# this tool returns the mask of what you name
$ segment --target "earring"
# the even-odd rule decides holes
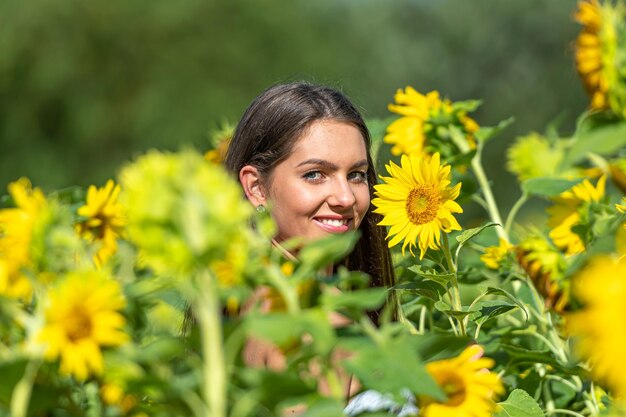
[[[256,209],[257,213],[262,214],[266,212],[266,207],[263,205],[261,204],[256,207]]]

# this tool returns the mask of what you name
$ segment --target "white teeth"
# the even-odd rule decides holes
[[[348,221],[347,220],[329,219],[320,219],[319,221],[323,224],[331,226],[338,227],[345,225]]]

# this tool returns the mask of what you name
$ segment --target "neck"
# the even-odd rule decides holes
[[[292,261],[296,261],[297,259],[295,255],[290,252],[285,248],[277,241],[274,239],[272,239],[272,245],[278,249],[285,257],[287,259]]]

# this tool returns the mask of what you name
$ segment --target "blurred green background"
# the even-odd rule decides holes
[[[549,122],[559,118],[564,134],[573,129],[575,119],[588,102],[574,69],[572,43],[580,28],[571,20],[576,3],[572,0],[184,0],[0,0],[0,187],[23,175],[47,191],[72,185],[104,184],[123,162],[150,148],[175,149],[190,143],[203,150],[209,147],[208,133],[225,121],[236,122],[253,97],[275,82],[303,79],[338,87],[348,94],[368,118],[390,116],[386,108],[396,89],[410,85],[423,92],[437,89],[452,100],[483,99],[484,103],[474,117],[481,125],[492,125],[512,115],[517,122],[487,148],[484,165],[506,207],[518,193],[514,178],[504,172],[504,152],[515,137],[533,130],[542,131]]]

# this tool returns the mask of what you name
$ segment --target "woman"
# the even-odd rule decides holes
[[[271,207],[271,214],[277,226],[277,233],[272,243],[280,248],[280,243],[295,236],[305,241],[351,230],[360,230],[361,236],[354,249],[342,263],[350,270],[361,271],[371,275],[370,285],[376,287],[391,287],[394,282],[393,268],[383,229],[377,225],[382,216],[372,212],[369,202],[377,176],[370,154],[370,134],[357,109],[342,93],[327,87],[305,83],[291,83],[272,86],[256,98],[245,112],[237,127],[228,149],[225,160],[226,168],[238,177],[247,198],[257,209],[264,210],[266,206]],[[275,347],[258,340],[250,340],[244,350],[244,359],[250,366],[266,366],[273,369],[284,367],[284,357]],[[358,387],[347,374],[339,372],[348,399]],[[345,318],[332,316],[331,320],[337,325],[345,324]],[[286,415],[297,414],[303,409],[298,407],[286,411]],[[369,312],[372,318],[378,322],[378,312]],[[320,380],[320,391],[324,391],[325,381]],[[336,361],[347,354],[337,352]],[[291,257],[298,254],[286,254]]]
[[[273,243],[278,244],[294,236],[308,240],[356,229],[360,230],[361,237],[353,251],[342,263],[349,269],[361,271],[371,275],[371,286],[392,286],[394,282],[392,264],[383,229],[376,224],[382,219],[370,209],[370,199],[377,178],[370,154],[370,134],[357,109],[342,93],[327,87],[305,83],[291,83],[272,86],[256,98],[245,112],[235,131],[226,156],[225,166],[239,178],[247,199],[258,209],[263,209],[271,202],[271,214],[279,229]]]

